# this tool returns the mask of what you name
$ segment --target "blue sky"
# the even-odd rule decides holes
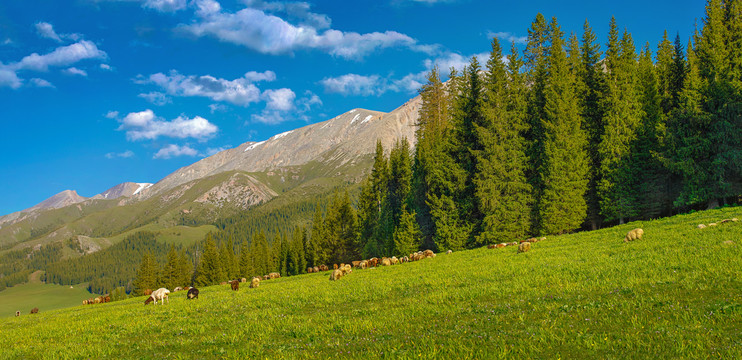
[[[522,45],[533,17],[540,11],[548,18],[556,16],[564,32],[581,34],[584,20],[588,20],[604,45],[610,16],[616,16],[619,27],[629,29],[638,48],[648,41],[654,51],[665,29],[672,35],[679,32],[684,44],[703,15],[704,0],[603,2],[595,1],[356,0],[300,2],[245,0],[26,0],[0,2],[0,196],[0,215],[27,208],[65,189],[73,189],[83,196],[92,196],[124,181],[155,182],[177,169],[223,149],[324,120],[357,107],[389,112],[413,96],[432,64],[461,67],[472,55],[487,53],[493,36]]]

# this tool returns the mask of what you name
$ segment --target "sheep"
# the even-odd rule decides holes
[[[339,264],[333,264],[333,269],[336,270],[337,270],[339,266],[337,265]]]
[[[374,267],[378,266],[378,258],[374,257],[370,259],[369,259],[367,263],[367,267]]]
[[[496,244],[495,247],[499,249],[502,248],[506,247],[506,244],[502,243],[498,243],[500,244]]]
[[[521,253],[526,252],[530,250],[531,248],[531,243],[529,242],[523,242],[519,245],[517,253]]]
[[[36,307],[35,306],[32,310],[31,308],[30,314],[37,314],[39,311],[40,310]]]
[[[313,272],[316,273],[320,271],[319,267],[318,266],[314,266],[316,267],[313,267]]]
[[[334,269],[330,277],[330,279],[331,281],[338,280],[343,276],[343,272],[341,270],[337,269],[335,271]]]
[[[697,227],[699,229],[701,229],[706,228],[706,225],[702,224],[698,224]]]
[[[244,277],[239,280],[243,283],[246,283],[247,281],[248,280]]]
[[[260,278],[258,277],[253,277],[251,280],[249,287],[252,288],[258,288],[260,283]]]
[[[346,264],[341,270],[343,271],[344,275],[345,275],[352,272],[352,268],[350,264]]]
[[[20,316],[20,311],[16,311],[15,316],[18,317]]]
[[[108,303],[109,301],[110,303],[111,299],[110,294],[109,296],[108,294],[104,296],[104,302]]]
[[[446,253],[448,254],[451,254],[453,251],[449,249],[449,251],[448,249]]]
[[[545,241],[546,239],[546,237],[543,237],[539,238],[539,241]]]
[[[83,300],[83,305],[87,305],[88,303],[88,301],[87,300]]]
[[[328,271],[329,269],[327,265],[323,264],[321,265],[319,265],[319,270],[325,272],[323,271]]]
[[[391,264],[393,265],[397,265],[399,262],[399,260],[395,257],[397,256],[392,256],[390,259]]]
[[[174,292],[182,291],[184,289],[181,287],[175,287],[173,291]]]
[[[516,242],[510,242],[509,245],[514,246],[516,246],[520,243]]]
[[[268,275],[270,279],[274,279],[279,278],[281,277],[280,273],[276,272],[271,272],[273,273],[269,273]]]
[[[352,261],[352,266],[355,268],[360,268],[360,265],[361,261]]]
[[[221,282],[220,281],[220,285],[225,285],[229,284],[225,281]]]
[[[434,252],[431,250],[425,250],[423,253],[425,257],[434,257]]]
[[[194,287],[195,288],[190,288],[187,293],[187,299],[197,299],[199,295],[199,291],[198,289]]]
[[[232,290],[235,291],[237,291],[239,288],[239,281],[237,280],[233,280],[229,282]]]
[[[308,273],[312,273],[313,271],[313,267],[307,267],[307,268],[306,272]]]
[[[144,304],[146,305],[153,301],[156,306],[158,300],[160,300],[161,301],[161,305],[164,305],[166,298],[169,304],[169,296],[168,296],[170,292],[168,289],[164,288],[160,288],[154,291],[153,291],[149,298],[146,300]]]
[[[263,280],[268,280],[270,279],[269,275],[265,274],[267,275],[263,275]]]
[[[94,304],[99,304],[100,302],[100,297],[96,297],[95,299],[94,297]]]
[[[623,242],[627,242],[636,240],[641,239],[644,232],[641,228],[637,228],[628,232]]]
[[[495,244],[490,244],[486,246],[488,247],[486,248],[490,249],[494,249],[498,246]]]
[[[389,258],[383,257],[381,261],[382,266],[391,266],[391,260]]]
[[[367,260],[363,260],[359,262],[359,267],[362,269],[366,269],[368,265],[368,261]]]

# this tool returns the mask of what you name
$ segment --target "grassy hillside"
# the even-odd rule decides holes
[[[358,270],[336,282],[328,281],[329,272],[264,281],[258,289],[229,290],[228,286],[203,287],[199,300],[187,301],[183,292],[174,294],[169,306],[143,306],[144,297],[101,305],[50,311],[42,307],[39,315],[5,319],[0,324],[0,344],[4,357],[79,358],[103,357],[114,358],[349,358],[366,353],[385,358],[742,358],[742,221],[697,230],[696,225],[733,217],[742,218],[742,208],[729,208],[551,238],[533,245],[531,252],[517,255],[515,247],[469,250],[391,267]],[[623,243],[625,233],[636,226],[646,230],[642,241]]]
[[[30,310],[35,307],[42,309],[50,310],[68,308],[79,305],[83,299],[89,298],[93,296],[86,290],[87,283],[71,286],[73,287],[51,284],[45,284],[38,281],[38,276],[34,276],[34,278],[28,283],[12,287],[0,292],[0,318],[13,317],[18,310],[25,315],[29,314]]]

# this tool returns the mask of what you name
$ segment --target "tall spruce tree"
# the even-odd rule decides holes
[[[530,232],[531,218],[532,190],[525,177],[527,159],[524,151],[523,94],[524,85],[519,70],[520,61],[516,52],[508,58],[512,65],[509,74],[502,60],[502,52],[498,41],[495,37],[492,41],[492,48],[485,78],[485,96],[486,102],[483,107],[486,120],[485,126],[476,126],[476,135],[483,148],[475,152],[477,167],[474,181],[476,188],[477,203],[483,218],[477,240],[478,244],[490,244],[506,238],[523,238]]]
[[[184,248],[179,253],[179,257],[177,269],[178,274],[177,281],[180,286],[191,286],[193,282],[192,275],[193,277],[193,265],[186,252]]]
[[[410,213],[407,208],[407,204],[403,204],[400,215],[399,222],[395,229],[393,236],[394,244],[394,250],[393,254],[400,256],[404,256],[416,251],[420,248],[420,229],[415,219],[415,212]]]
[[[179,263],[180,259],[174,245],[171,245],[168,252],[167,257],[167,261],[162,269],[160,273],[160,279],[159,283],[163,286],[169,289],[173,289],[177,286],[181,286],[179,272]]]
[[[545,106],[543,126],[544,131],[543,150],[543,166],[539,174],[544,188],[538,207],[540,222],[540,232],[544,234],[557,234],[576,230],[586,218],[586,204],[584,196],[587,189],[588,163],[586,148],[587,137],[581,126],[581,120],[578,110],[577,98],[572,87],[574,80],[568,65],[563,45],[562,33],[556,19],[554,17],[550,24],[550,44],[547,69],[548,77],[544,91]]]
[[[214,241],[211,233],[207,234],[203,252],[198,267],[198,273],[195,280],[196,285],[201,286],[212,285],[226,279],[226,276],[220,263],[220,253]]]
[[[142,260],[137,271],[136,277],[133,283],[134,290],[134,294],[139,295],[143,295],[145,290],[149,289],[152,290],[157,289],[158,273],[159,266],[153,254],[149,250],[142,255]]]
[[[238,262],[239,266],[239,273],[240,277],[251,277],[254,273],[252,260],[253,260],[250,247],[248,241],[243,241],[241,245],[240,250]]]
[[[611,21],[606,61],[608,73],[607,90],[604,99],[604,106],[606,113],[604,119],[604,133],[598,148],[601,159],[601,178],[598,184],[598,194],[600,198],[601,214],[608,220],[618,220],[621,224],[627,219],[638,214],[632,183],[634,175],[631,166],[631,147],[636,138],[636,130],[640,124],[642,113],[636,75],[636,51],[631,36],[625,30],[620,42],[617,37],[617,28],[614,17]]]

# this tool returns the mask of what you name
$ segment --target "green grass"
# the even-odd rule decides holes
[[[214,225],[205,225],[194,227],[180,225],[166,228],[156,223],[152,223],[141,227],[130,230],[109,238],[105,238],[109,243],[114,244],[124,240],[128,236],[140,231],[150,231],[156,233],[156,237],[158,241],[163,243],[188,246],[198,241],[203,239],[208,232],[217,230]],[[100,238],[94,238],[95,241],[100,241]]]
[[[462,251],[408,264],[354,272],[336,282],[328,281],[329,273],[311,274],[266,281],[257,289],[241,288],[235,293],[226,286],[203,287],[199,300],[187,301],[183,292],[173,294],[170,305],[144,307],[144,297],[90,307],[81,306],[3,320],[0,324],[0,357],[9,358],[353,358],[365,355],[382,358],[612,358],[623,359],[687,358],[742,359],[742,221],[696,230],[696,225],[733,217],[742,218],[742,208],[727,208],[647,222],[628,224],[592,232],[550,237],[533,245],[531,252],[517,255],[515,247]],[[624,233],[637,226],[646,230],[642,240],[623,244]]]
[[[73,285],[72,287],[53,284],[44,284],[37,281],[32,282],[20,285],[17,285],[0,292],[0,318],[5,318],[15,316],[15,311],[20,311],[22,315],[27,315],[33,307],[38,307],[42,313],[52,310],[74,307],[81,304],[82,300],[94,297],[86,289],[88,283]],[[1,353],[0,358],[5,357]],[[0,321],[6,321],[6,318]]]

